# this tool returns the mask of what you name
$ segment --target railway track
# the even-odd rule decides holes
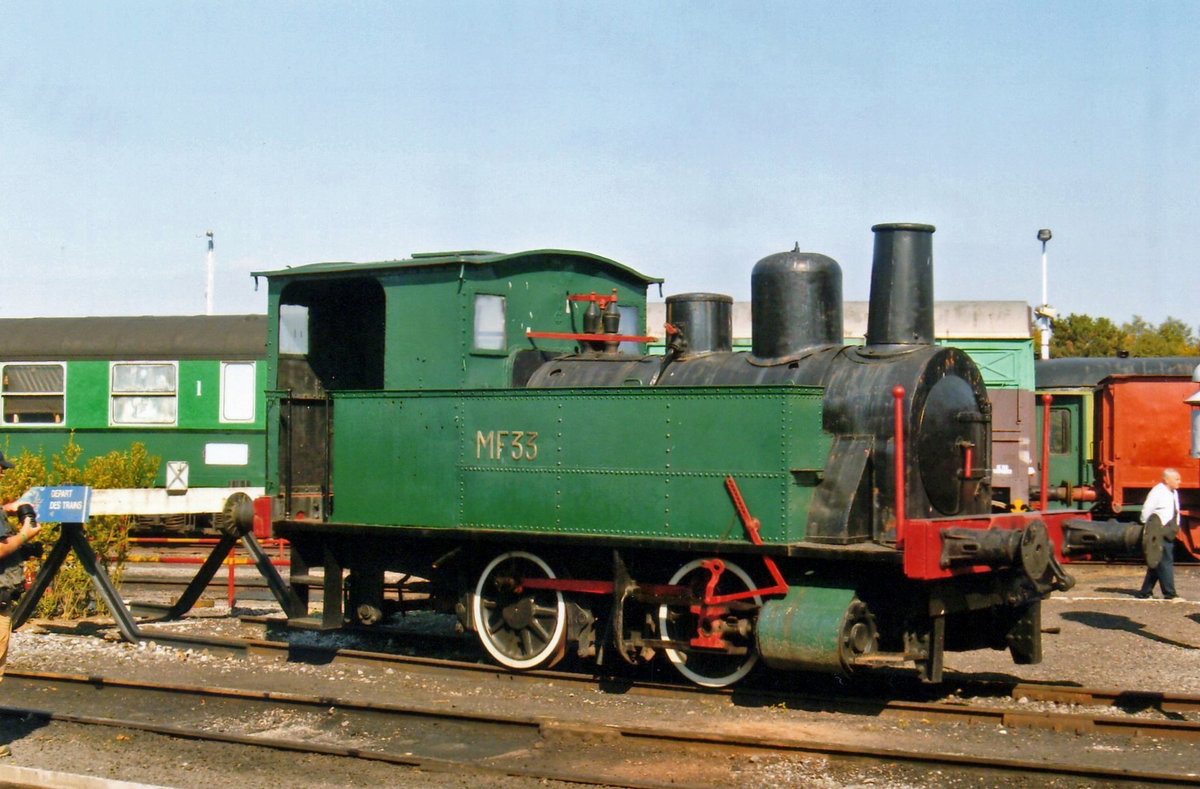
[[[628,677],[554,670],[512,673],[490,664],[323,645],[317,641],[289,642],[255,639],[213,639],[173,633],[162,629],[143,628],[144,632],[164,645],[211,650],[225,654],[314,663],[372,667],[430,674],[463,674],[491,677],[511,683],[537,685],[549,682],[583,691],[595,691],[666,698],[723,697],[738,705],[773,706],[806,711],[878,716],[886,718],[1037,729],[1076,733],[1200,741],[1200,696],[1122,689],[1085,688],[1074,685],[1004,682],[955,677],[953,699],[932,701],[921,699],[932,691],[927,685],[897,683],[891,676],[861,681],[864,692],[853,694],[843,689],[800,691],[753,685],[714,689]],[[1037,704],[1070,707],[1068,712],[1052,708],[1036,709]],[[245,617],[248,622],[275,621],[270,617]],[[446,637],[426,636],[445,646]]]
[[[1165,722],[1188,723],[1191,717],[1200,726],[1200,696],[1125,689],[1086,688],[1078,685],[999,681],[960,675],[950,677],[944,685],[953,688],[954,700],[946,702],[921,701],[936,690],[915,680],[905,670],[892,675],[885,669],[855,680],[866,691],[856,696],[839,683],[823,676],[813,681],[830,689],[826,691],[801,692],[760,683],[713,689],[684,684],[673,678],[667,683],[637,677],[613,676],[555,670],[512,673],[490,664],[459,660],[449,660],[308,643],[300,644],[248,638],[245,642],[248,655],[309,657],[324,662],[403,667],[407,670],[449,670],[484,673],[516,682],[541,683],[547,681],[574,683],[585,688],[616,689],[623,693],[690,696],[695,695],[725,697],[745,703],[752,699],[764,704],[787,704],[798,708],[845,707],[927,715],[943,711],[947,717],[971,716],[1006,723],[995,716],[1013,711],[1012,720],[1018,720],[1018,713],[1034,724],[1036,713],[995,708],[1005,701],[1021,705],[1031,702],[1108,709],[1128,714],[1159,715]],[[422,635],[440,649],[456,637]],[[274,617],[242,617],[246,622],[282,622]],[[1181,739],[1193,739],[1192,726],[1179,726]],[[1047,713],[1048,728],[1058,728],[1055,717]],[[990,701],[991,707],[969,703],[973,698]]]
[[[727,698],[732,705],[776,707],[800,711],[861,716],[926,725],[932,723],[988,727],[1007,730],[1035,729],[1075,735],[1197,742],[1200,738],[1200,696],[1023,683],[960,682],[953,701],[929,701],[873,696],[852,696],[842,692],[791,692],[769,689],[741,688],[720,690],[556,671],[513,674],[489,665],[470,662],[385,654],[352,649],[289,645],[276,642],[245,640],[246,654],[284,659],[357,666],[387,667],[420,675],[475,675],[532,687],[552,682],[564,692],[603,692],[676,699],[699,696]],[[1069,711],[1032,708],[1035,703],[1069,707]],[[927,688],[916,686],[910,692],[928,692]]]
[[[294,661],[380,667],[429,676],[489,676],[510,684],[536,686],[551,682],[563,689],[680,699],[697,695],[729,698],[729,704],[875,717],[914,725],[974,726],[979,731],[1042,731],[1084,736],[1080,742],[1117,743],[1098,747],[1120,749],[1122,742],[1178,743],[1178,748],[1200,739],[1200,696],[1086,688],[1064,685],[980,681],[961,676],[947,678],[958,686],[955,699],[927,702],[928,687],[897,682],[894,676],[878,680],[879,698],[868,679],[866,696],[848,696],[844,689],[803,693],[767,687],[742,687],[717,691],[647,681],[640,676],[612,677],[558,671],[515,674],[467,660],[450,661],[328,646],[334,641],[317,636],[284,642],[260,640],[222,642],[146,629],[152,638],[166,644]],[[1115,766],[1076,764],[1070,759],[1053,761],[1000,758],[980,761],[968,754],[940,755],[912,749],[855,749],[844,744],[767,738],[756,744],[725,736],[704,745],[738,759],[756,753],[787,759],[856,759],[967,774],[977,770],[990,783],[997,775],[1018,776],[1017,785],[1035,775],[1065,777],[1082,782],[1196,785],[1200,780],[1195,775]],[[540,719],[537,729],[538,750],[546,750],[542,739],[620,743],[620,751],[637,740],[632,729]],[[417,649],[425,654],[446,654],[447,637],[425,634],[417,637]],[[647,781],[623,783],[611,776],[597,775],[601,785],[655,785]],[[255,624],[280,625],[278,617],[245,618]],[[469,655],[477,651],[475,643],[454,636]],[[451,766],[437,767],[436,754],[424,769],[455,769]],[[687,764],[682,742],[675,758]],[[955,742],[953,733],[934,748]],[[710,775],[694,785],[714,785]],[[545,775],[546,780],[564,780],[561,775]],[[407,632],[399,637],[410,643],[414,636]],[[886,669],[874,669],[866,674],[886,674]],[[689,785],[673,779],[671,786]]]
[[[671,695],[707,694],[734,697],[741,703],[780,704],[794,709],[876,715],[889,718],[1044,729],[1085,734],[1169,738],[1195,742],[1200,739],[1200,696],[1043,684],[982,681],[962,676],[948,678],[948,683],[956,683],[957,696],[951,701],[925,701],[930,688],[888,676],[873,684],[871,674],[887,673],[887,669],[868,671],[865,684],[860,678],[855,684],[868,689],[863,697],[848,696],[844,688],[830,687],[828,692],[794,692],[789,689],[740,687],[717,691],[644,680],[644,676],[606,677],[592,673],[532,672],[514,675],[495,667],[464,660],[443,660],[358,649],[323,646],[319,637],[309,641],[215,640],[175,634],[164,628],[146,629],[147,634],[168,645],[209,649],[221,652],[325,663],[336,662],[402,668],[407,671],[449,671],[483,673],[516,682],[546,682],[573,683],[584,689],[619,690],[624,693]],[[473,655],[477,645],[451,634],[405,633],[401,637],[426,654]],[[285,626],[278,616],[243,617],[243,621],[272,628]]]
[[[1052,776],[1086,782],[1200,786],[1200,776],[1078,763],[992,757],[975,754],[932,753],[900,748],[865,747],[781,736],[715,734],[667,726],[603,725],[518,713],[491,714],[418,704],[372,703],[323,696],[135,682],[100,677],[11,671],[0,688],[2,714],[82,726],[134,730],[168,737],[385,763],[428,772],[451,772],[479,777],[509,776],[601,786],[635,787],[740,785],[745,777],[723,767],[764,758],[868,761],[1020,783]],[[305,737],[279,736],[281,718],[304,722]]]

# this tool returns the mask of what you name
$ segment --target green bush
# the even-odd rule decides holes
[[[152,487],[161,459],[148,454],[143,443],[134,442],[128,451],[117,451],[91,458],[81,466],[83,451],[72,435],[62,452],[52,455],[48,468],[43,451],[34,453],[25,448],[18,456],[9,458],[15,466],[0,476],[0,499],[11,502],[33,486],[84,485],[94,488],[137,488]],[[72,618],[107,613],[107,607],[96,595],[91,579],[72,551],[38,604],[37,615],[48,618]],[[85,526],[85,532],[93,549],[114,584],[119,584],[129,549],[128,531],[133,519],[126,516],[100,516],[91,518]],[[46,556],[62,532],[58,524],[44,524],[38,539],[44,545]],[[35,573],[41,567],[41,560],[30,560],[27,571]]]

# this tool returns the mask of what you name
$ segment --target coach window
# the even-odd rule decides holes
[[[54,424],[65,422],[65,365],[61,363],[44,363],[40,364],[3,364],[2,405],[4,423],[12,425],[29,424]]]
[[[221,362],[221,407],[220,422],[239,423],[253,422],[255,418],[256,392],[256,362]]]
[[[177,420],[177,371],[174,363],[166,362],[150,363],[114,363],[111,368],[111,422],[115,425],[174,425]]]
[[[474,350],[485,352],[501,351],[507,351],[506,328],[506,296],[480,293],[474,296]]]
[[[1071,448],[1071,436],[1070,432],[1071,420],[1070,410],[1065,408],[1052,408],[1050,412],[1050,434],[1049,451],[1053,454],[1064,455],[1069,453]]]

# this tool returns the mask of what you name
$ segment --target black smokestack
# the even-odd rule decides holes
[[[891,223],[872,226],[875,238],[866,342],[867,347],[921,344],[930,344],[934,341],[932,255],[931,237],[935,229],[932,225],[904,223]]]

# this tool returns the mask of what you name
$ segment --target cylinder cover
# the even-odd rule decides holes
[[[835,673],[848,673],[854,659],[877,650],[877,637],[873,618],[863,603],[856,598],[854,589],[831,587],[791,587],[784,598],[766,601],[760,611],[756,628],[756,639],[759,652],[765,663],[774,668]]]

